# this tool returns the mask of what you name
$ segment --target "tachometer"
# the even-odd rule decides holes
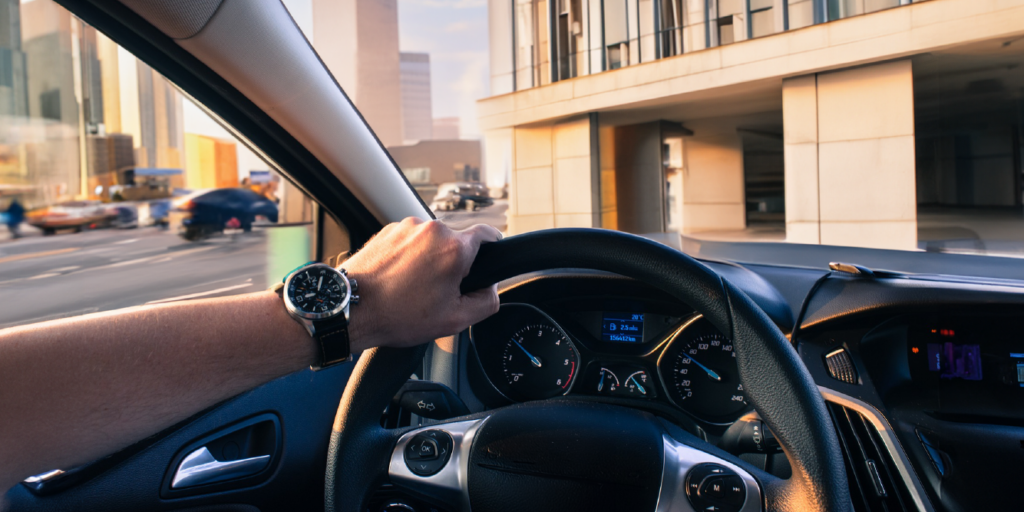
[[[659,367],[663,381],[673,401],[678,405],[694,414],[707,419],[720,419],[739,413],[748,407],[742,384],[739,379],[733,344],[728,338],[719,333],[705,321],[703,325],[693,326],[684,330],[662,356]]]
[[[502,359],[503,371],[511,399],[541,399],[565,394],[571,386],[580,363],[578,352],[569,339],[557,328],[551,325],[540,323],[525,326],[515,332],[505,344]]]

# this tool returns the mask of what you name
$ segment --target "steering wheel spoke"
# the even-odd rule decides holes
[[[433,425],[412,430],[400,437],[393,451],[388,471],[389,477],[393,485],[422,499],[446,506],[453,510],[470,510],[468,485],[469,457],[475,435],[487,419],[486,418]]]
[[[753,512],[762,510],[761,490],[757,480],[743,468],[724,459],[684,444],[665,434],[664,438],[665,462],[660,493],[656,512]]]

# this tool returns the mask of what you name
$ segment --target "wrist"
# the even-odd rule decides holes
[[[349,304],[349,320],[348,327],[350,350],[353,355],[357,355],[364,350],[378,346],[375,334],[377,330],[374,326],[374,315],[370,314],[364,297],[360,296],[360,304]],[[371,278],[365,274],[347,271],[348,277],[359,283],[360,290],[372,290]]]

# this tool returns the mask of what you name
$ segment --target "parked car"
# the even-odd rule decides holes
[[[139,227],[139,209],[137,205],[132,203],[125,203],[116,205],[110,208],[116,214],[110,222],[110,226],[122,229],[130,229]]]
[[[489,206],[494,203],[485,184],[472,182],[441,183],[430,206],[433,211],[448,211],[461,209],[474,210],[480,207]]]
[[[78,232],[84,229],[93,229],[105,227],[109,227],[118,216],[116,209],[109,208],[99,201],[70,201],[32,210],[26,216],[26,222],[31,225],[42,230],[44,235],[53,235],[59,230],[71,230]]]
[[[275,223],[278,219],[278,207],[273,201],[246,188],[225,188],[200,191],[181,197],[173,202],[173,209],[181,214],[181,218],[178,233],[186,239],[193,241],[202,239],[215,233],[222,232],[226,229],[240,229],[246,232],[251,231],[253,223],[260,219]]]

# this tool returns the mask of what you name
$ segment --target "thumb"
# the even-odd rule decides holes
[[[463,322],[462,329],[483,320],[497,312],[500,305],[497,292],[497,285],[495,285],[468,293],[462,296],[460,310]]]

